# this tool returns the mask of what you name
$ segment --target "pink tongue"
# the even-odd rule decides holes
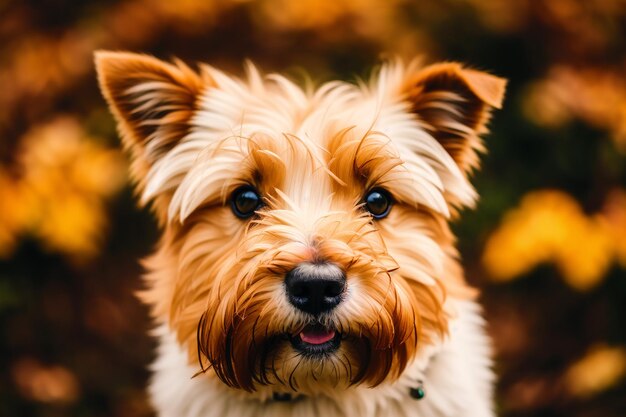
[[[326,330],[313,329],[309,330],[305,330],[300,333],[300,336],[303,342],[314,345],[317,345],[325,343],[333,339],[335,335],[335,331],[330,329]]]

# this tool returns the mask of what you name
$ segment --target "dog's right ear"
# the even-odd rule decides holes
[[[131,172],[133,179],[137,182],[139,193],[144,189],[147,173],[151,166],[177,144],[189,131],[189,121],[196,109],[200,94],[211,82],[208,77],[198,74],[180,61],[170,64],[149,56],[131,53],[99,51],[94,54],[100,87],[116,119],[125,147],[131,151],[132,163]]]

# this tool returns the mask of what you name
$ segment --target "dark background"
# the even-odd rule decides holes
[[[626,79],[626,0],[298,0],[221,1],[119,0],[0,0],[0,416],[152,416],[144,391],[154,344],[146,334],[150,326],[146,310],[132,295],[141,288],[139,258],[151,251],[158,233],[148,211],[136,210],[113,122],[98,91],[92,63],[92,51],[102,48],[147,52],[166,59],[177,56],[191,63],[202,61],[241,75],[243,59],[250,58],[266,71],[285,72],[300,80],[303,68],[317,81],[363,77],[384,57],[398,55],[407,58],[423,55],[427,61],[458,60],[510,79],[504,110],[496,112],[481,172],[474,177],[482,202],[455,224],[469,281],[480,288],[497,354],[498,406],[501,416],[625,417],[626,411]]]

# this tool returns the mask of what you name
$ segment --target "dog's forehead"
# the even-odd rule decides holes
[[[457,166],[439,143],[424,130],[410,110],[410,106],[393,93],[393,82],[381,79],[371,85],[357,85],[338,81],[325,84],[314,91],[306,91],[282,76],[274,75],[262,79],[254,74],[245,83],[215,70],[211,75],[216,84],[203,93],[191,122],[191,132],[167,155],[156,164],[149,174],[144,198],[149,198],[168,188],[175,192],[169,209],[170,218],[178,217],[183,219],[202,204],[224,202],[237,185],[254,184],[261,178],[264,183],[299,201],[299,206],[328,206],[328,197],[339,183],[351,189],[353,194],[363,192],[362,188],[383,185],[389,187],[397,200],[415,205],[422,204],[447,215],[448,209],[443,192],[469,186]],[[357,186],[349,180],[356,176],[363,182]]]
[[[277,164],[257,164],[262,179],[272,178],[263,169],[275,170],[280,169],[284,171],[279,183],[264,184],[278,189],[290,200],[290,205],[298,207],[298,211],[306,211],[312,217],[331,209],[331,200],[329,196],[340,188],[347,192],[342,194],[351,199],[361,193],[360,184],[350,184],[354,173],[342,172],[355,165],[356,153],[354,149],[380,121],[377,117],[377,98],[353,85],[345,83],[331,83],[309,94],[280,78],[275,78],[276,84],[267,86],[264,91],[257,91],[239,122],[243,135],[251,139],[261,152],[271,152],[281,162]],[[392,147],[392,143],[387,140],[385,146]],[[263,140],[258,136],[267,136]]]
[[[414,116],[410,114],[408,106],[395,98],[383,88],[370,88],[366,86],[337,81],[327,83],[314,90],[305,90],[280,75],[272,75],[263,80],[253,76],[246,83],[217,73],[214,77],[218,83],[217,88],[209,88],[201,101],[201,107],[194,118],[195,132],[188,139],[196,137],[211,146],[222,146],[224,142],[237,143],[243,159],[253,151],[260,151],[273,156],[290,171],[290,175],[311,175],[311,171],[324,171],[332,178],[335,170],[356,167],[357,148],[367,148],[368,143],[374,143],[380,154],[392,155],[403,160],[415,159],[416,155],[412,149],[401,143],[408,127],[413,137],[422,136],[444,155],[443,149],[422,130]],[[376,160],[369,160],[369,166],[375,165]],[[277,168],[275,164],[268,164],[270,168]],[[341,163],[332,163],[341,157]],[[395,136],[398,142],[391,139]]]
[[[284,135],[296,136],[300,141],[314,147],[325,149],[329,138],[342,128],[364,126],[369,129],[376,118],[381,106],[381,98],[367,90],[352,84],[336,81],[325,84],[314,91],[306,91],[294,83],[279,75],[271,75],[264,81],[254,82],[254,76],[251,82],[245,83],[228,77],[216,76],[218,87],[207,89],[201,103],[201,108],[195,119],[196,125],[210,130],[248,138],[254,135],[263,134],[273,137],[277,142]]]

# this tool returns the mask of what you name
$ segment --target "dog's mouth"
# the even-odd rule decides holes
[[[308,325],[296,335],[291,336],[291,343],[294,348],[304,354],[309,355],[316,356],[329,354],[337,349],[341,342],[341,334],[331,328],[326,327],[319,324],[315,324],[313,325]]]

